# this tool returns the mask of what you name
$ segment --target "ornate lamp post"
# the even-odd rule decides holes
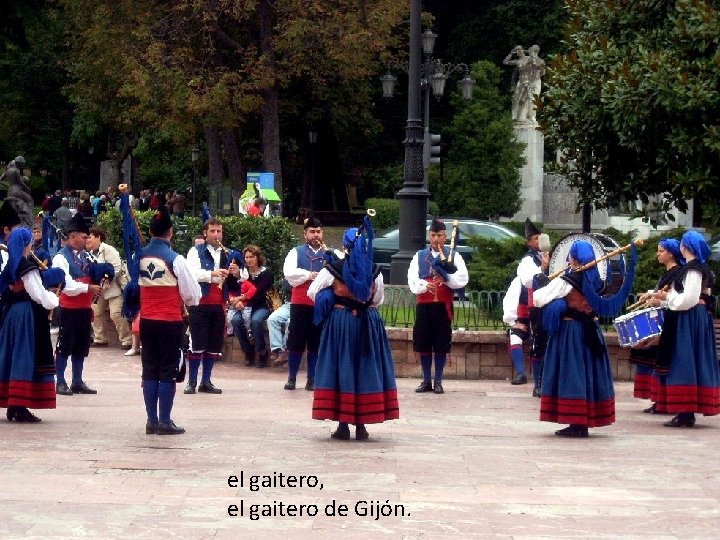
[[[454,71],[463,70],[465,74],[461,84],[463,98],[471,99],[474,82],[469,76],[469,67],[465,64],[444,64],[432,56],[436,35],[429,28],[421,35],[421,0],[411,0],[410,15],[410,35],[408,73],[408,118],[406,126],[404,176],[403,188],[397,193],[400,209],[399,238],[399,251],[391,257],[390,284],[401,284],[406,282],[409,264],[415,253],[425,246],[427,206],[429,197],[428,184],[428,171],[431,160],[431,138],[429,130],[429,102],[430,90],[438,100],[443,94],[446,80]],[[381,78],[384,98],[392,97],[397,78],[389,72]],[[421,117],[420,96],[421,89],[425,91],[424,122]]]

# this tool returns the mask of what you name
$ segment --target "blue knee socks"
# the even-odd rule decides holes
[[[534,388],[541,388],[542,373],[543,361],[540,359],[532,359],[532,367],[534,383]]]
[[[525,374],[524,355],[523,350],[521,345],[513,345],[510,350],[513,366],[516,373],[523,375]]]
[[[204,353],[202,360],[203,374],[202,372],[201,384],[211,383],[211,376],[212,372],[216,359],[219,355],[212,353]]]
[[[146,380],[142,382],[143,396],[148,417],[148,421],[152,424],[156,424],[158,421],[158,405],[159,381],[155,380]]]
[[[430,383],[431,379],[432,357],[431,354],[420,354],[420,361],[423,374],[423,381]]]
[[[175,382],[160,381],[158,384],[159,419],[161,423],[169,423],[171,420],[171,414],[175,393]]]
[[[72,384],[80,384],[83,382],[82,378],[84,363],[84,357],[72,355],[71,357],[72,369]]]
[[[187,354],[188,372],[188,383],[193,386],[197,384],[197,380],[201,361],[203,357],[203,353],[198,353],[190,352]]]
[[[302,352],[288,351],[288,364],[289,378],[296,378],[302,358]]]
[[[68,359],[67,357],[63,356],[56,355],[55,362],[56,369],[57,375],[57,384],[66,384],[65,375],[65,371],[67,367]]]
[[[314,380],[315,376],[315,370],[317,361],[318,353],[317,351],[312,352],[308,350],[307,355],[307,375],[308,379]]]
[[[435,353],[435,382],[441,382],[443,378],[443,373],[446,362],[447,354],[441,354]]]

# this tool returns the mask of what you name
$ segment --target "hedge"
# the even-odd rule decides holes
[[[289,250],[300,243],[293,224],[288,219],[280,217],[256,218],[242,216],[218,217],[223,224],[223,246],[239,250],[248,244],[258,245],[263,251],[267,259],[266,266],[271,269],[277,282],[283,279],[282,265]],[[173,249],[184,256],[188,253],[196,236],[202,234],[202,223],[198,217],[186,217],[182,220],[173,217],[174,224]],[[115,208],[99,214],[97,227],[105,231],[108,243],[118,249],[124,259],[124,251],[122,235],[122,217],[120,211]],[[146,244],[149,239],[149,223],[155,211],[136,212],[138,224]]]

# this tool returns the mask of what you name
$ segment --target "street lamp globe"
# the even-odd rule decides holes
[[[475,81],[468,74],[459,82],[460,88],[461,86],[462,98],[467,101],[472,100]]]
[[[191,159],[193,163],[198,161],[200,152],[199,148],[195,145],[191,150]]]
[[[422,49],[424,54],[428,55],[432,55],[436,39],[438,36],[437,34],[432,32],[432,30],[428,28],[424,32],[421,37],[422,41]]]
[[[389,99],[393,97],[394,93],[394,88],[397,81],[397,77],[388,72],[388,73],[381,77],[380,78],[382,84],[383,98]]]
[[[447,76],[440,72],[435,72],[430,77],[430,83],[433,94],[438,99],[443,96],[444,92],[445,84],[447,80]]]

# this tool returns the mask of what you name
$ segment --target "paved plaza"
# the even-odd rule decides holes
[[[173,418],[188,431],[180,436],[146,435],[139,375],[140,357],[125,357],[119,349],[93,349],[84,369],[88,383],[99,390],[98,396],[59,396],[56,411],[36,411],[44,422],[34,425],[0,422],[0,538],[182,538],[205,539],[246,538],[617,538],[676,539],[720,537],[720,418],[699,418],[696,428],[671,429],[660,426],[665,418],[640,412],[648,403],[632,399],[630,383],[617,384],[617,424],[592,431],[589,439],[568,440],[553,436],[556,425],[537,421],[539,400],[530,396],[531,386],[512,386],[506,381],[445,381],[445,395],[415,394],[416,380],[399,379],[401,420],[369,427],[371,441],[331,441],[332,423],[311,420],[311,392],[283,390],[284,370],[249,368],[235,364],[219,364],[213,381],[224,390],[222,395],[183,395],[179,386]]]

